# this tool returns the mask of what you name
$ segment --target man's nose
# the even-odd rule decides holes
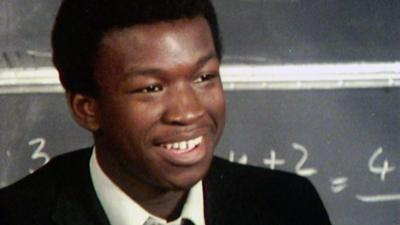
[[[189,125],[194,123],[204,116],[206,110],[204,106],[200,100],[201,96],[189,85],[187,86],[183,85],[176,88],[172,88],[168,90],[167,101],[167,106],[163,116],[164,121],[169,124],[178,125]]]

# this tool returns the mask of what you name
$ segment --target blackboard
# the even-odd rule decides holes
[[[362,62],[400,61],[400,41],[400,1],[394,0],[354,0],[348,1],[332,0],[213,0],[219,16],[225,48],[225,63],[249,63],[272,64],[305,63]],[[37,0],[33,1],[19,0],[2,0],[0,4],[0,51],[7,55],[17,51],[20,55],[27,53],[42,56],[50,53],[50,32],[60,0]]]
[[[302,90],[286,91],[282,90],[244,91],[227,91],[228,119],[224,135],[217,149],[217,154],[232,161],[294,172],[309,177],[316,186],[335,225],[400,225],[400,88],[395,88],[381,89]],[[50,94],[8,94],[0,95],[0,103],[3,107],[0,111],[0,185],[4,187],[38,168],[50,158],[58,154],[93,144],[90,134],[77,126],[70,117],[63,94],[59,93]]]

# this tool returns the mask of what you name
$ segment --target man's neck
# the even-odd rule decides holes
[[[142,207],[146,209],[148,211],[152,213],[152,214],[165,219],[169,222],[170,221],[176,220],[181,214],[183,206],[186,201],[187,197],[187,193],[182,194],[184,195],[176,196],[172,196],[176,193],[172,194],[167,194],[157,199],[151,200],[142,204]]]
[[[101,156],[102,152],[98,152],[98,157],[97,158],[99,165],[104,172],[119,188],[151,214],[167,220],[168,221],[174,220],[180,216],[188,191],[186,190],[167,190],[162,188],[158,188],[149,183],[139,182],[140,178],[133,177],[129,174],[121,172],[123,169],[119,168],[119,165],[110,160],[101,160],[105,158]]]

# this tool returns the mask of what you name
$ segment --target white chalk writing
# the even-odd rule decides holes
[[[30,146],[37,145],[37,148],[36,148],[31,156],[31,159],[34,160],[42,159],[43,160],[43,164],[41,165],[44,165],[50,161],[50,157],[45,151],[44,153],[44,149],[46,142],[47,141],[43,138],[37,138],[30,141],[29,140],[29,144]],[[30,169],[29,172],[32,173],[34,172],[34,169]]]
[[[331,183],[331,189],[333,193],[337,193],[341,192],[346,188],[348,187],[348,178],[346,177],[339,177],[335,178],[332,178],[330,179]]]
[[[265,158],[263,161],[264,165],[270,166],[268,167],[273,170],[274,170],[276,165],[283,165],[285,164],[285,160],[284,159],[280,159],[276,158],[276,154],[275,150],[271,150],[270,154],[270,158]]]
[[[387,159],[384,159],[382,167],[375,166],[375,163],[378,157],[382,154],[383,154],[383,148],[381,147],[377,149],[370,158],[368,164],[370,172],[380,175],[380,179],[384,182],[387,174],[394,171],[396,167],[390,166],[389,167],[389,163]]]
[[[248,161],[248,156],[245,154],[244,154],[236,161],[240,164],[247,165]],[[235,152],[231,150],[229,153],[229,161],[234,162],[235,162]]]
[[[311,176],[317,173],[317,170],[313,168],[302,168],[307,160],[308,158],[308,150],[303,146],[297,143],[292,143],[292,147],[296,150],[300,151],[303,154],[301,158],[295,167],[295,170],[298,175],[305,176]]]
[[[386,194],[384,195],[369,195],[371,196],[365,195],[356,195],[356,198],[361,201],[364,202],[370,202],[368,203],[377,202],[381,202],[396,201],[400,201],[400,194]]]

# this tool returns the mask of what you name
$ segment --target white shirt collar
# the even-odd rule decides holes
[[[167,221],[149,213],[136,202],[127,195],[111,180],[107,176],[100,167],[97,160],[95,148],[93,148],[93,152],[90,161],[90,172],[93,185],[98,198],[108,218],[111,225],[143,225],[146,220],[151,217],[163,223]],[[195,225],[205,225],[202,181],[200,181],[191,188],[186,201],[183,207],[181,215],[178,219],[169,223],[171,225],[180,224],[182,218],[190,219]]]

